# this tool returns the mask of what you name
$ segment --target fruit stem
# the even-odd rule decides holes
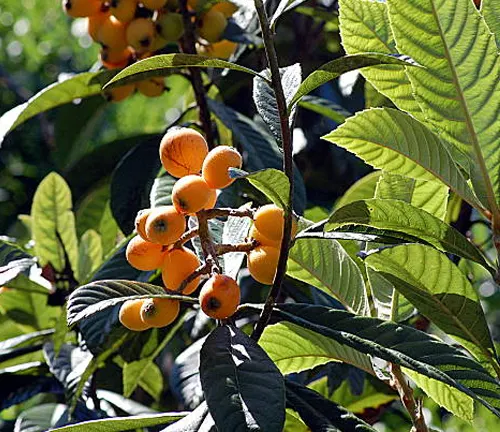
[[[199,110],[199,117],[202,127],[209,149],[213,149],[215,146],[210,113],[207,102],[201,72],[198,68],[189,68],[190,79],[195,95],[196,100]],[[195,30],[191,15],[187,7],[187,0],[179,0],[179,5],[180,11],[183,17],[184,28],[185,28],[183,37],[181,40],[180,47],[182,52],[188,54],[196,54],[195,39]]]
[[[197,214],[198,216],[201,214],[207,219],[212,219],[218,217],[227,217],[231,216],[236,217],[248,217],[253,219],[256,210],[251,208],[245,209],[220,208],[212,208],[214,209],[202,210]]]
[[[219,256],[227,253],[236,252],[249,252],[257,247],[259,243],[255,240],[251,240],[253,241],[243,243],[235,244],[219,244],[215,245],[215,249],[217,256]]]
[[[280,255],[277,267],[277,271],[272,288],[270,290],[260,317],[252,333],[251,337],[256,341],[258,341],[271,316],[273,305],[278,297],[285,274],[289,251],[292,227],[293,207],[294,181],[293,172],[292,137],[290,129],[287,105],[281,81],[281,77],[277,55],[273,39],[273,33],[271,29],[265,8],[262,0],[254,0],[255,5],[262,33],[266,55],[271,75],[272,87],[274,91],[277,104],[280,121],[281,135],[281,139],[284,157],[283,158],[283,170],[289,180],[289,201],[285,210],[285,215],[284,232],[281,244]]]
[[[198,226],[198,232],[200,239],[202,249],[205,259],[206,264],[210,266],[211,270],[211,273],[222,273],[217,257],[214,244],[211,237],[208,225],[208,221],[209,219],[203,211],[197,212]]]
[[[188,241],[198,235],[198,229],[199,228],[195,227],[183,233],[181,237],[172,245],[171,249],[180,248]]]

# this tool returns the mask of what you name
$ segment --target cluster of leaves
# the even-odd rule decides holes
[[[133,270],[124,259],[124,248],[138,209],[167,204],[175,180],[161,172],[157,155],[158,135],[146,136],[125,155],[112,151],[118,161],[107,189],[98,188],[87,195],[74,214],[70,190],[63,178],[53,172],[41,183],[34,198],[30,216],[22,216],[26,236],[0,243],[0,285],[10,287],[0,294],[2,335],[13,335],[0,343],[1,410],[14,406],[17,430],[57,428],[64,430],[124,430],[171,424],[163,430],[374,430],[363,410],[382,407],[398,398],[390,368],[399,367],[428,397],[462,420],[473,421],[476,401],[495,416],[500,416],[500,365],[477,290],[462,269],[471,264],[483,269],[492,284],[498,273],[491,254],[494,250],[481,249],[453,226],[458,210],[472,209],[478,220],[496,229],[500,225],[498,151],[500,135],[497,119],[500,108],[499,15],[492,0],[485,0],[479,12],[471,0],[341,0],[339,6],[340,32],[347,55],[324,64],[302,79],[302,65],[295,64],[280,71],[291,124],[300,106],[315,111],[342,124],[323,138],[358,156],[377,170],[354,184],[338,202],[333,213],[320,220],[303,217],[287,263],[287,281],[268,325],[258,343],[246,334],[262,310],[262,296],[247,288],[235,321],[214,326],[184,297],[182,317],[170,328],[134,334],[118,325],[119,306],[127,299],[167,295],[158,283],[158,274]],[[245,156],[245,171],[233,173],[241,178],[219,196],[218,206],[240,207],[247,195],[258,201],[269,200],[285,209],[291,199],[296,213],[303,214],[307,205],[304,183],[297,168],[294,174],[294,197],[289,196],[290,179],[278,169],[282,166],[280,116],[268,69],[260,72],[236,63],[185,54],[166,54],[145,59],[119,72],[86,72],[49,87],[0,118],[0,139],[31,117],[79,98],[90,99],[107,88],[196,67],[205,70],[231,70],[253,75],[253,99],[264,124],[259,124],[225,104],[212,89],[208,94],[208,105],[220,136],[238,145]],[[310,93],[342,74],[358,70],[381,99],[386,98],[393,106],[368,109],[351,117]],[[240,242],[247,234],[249,225],[234,217],[212,224],[212,235],[226,242]],[[225,272],[245,280],[242,253],[225,256]],[[175,355],[174,366],[169,368],[169,385],[164,385],[158,358],[164,359]],[[280,16],[303,1],[280,1],[271,21],[274,26]],[[166,392],[191,412],[167,412]],[[111,150],[104,147],[89,156],[88,166]],[[192,121],[192,108],[188,108],[173,124]],[[432,321],[432,329],[417,330],[415,323]]]

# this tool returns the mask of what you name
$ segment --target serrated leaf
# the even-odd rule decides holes
[[[110,79],[117,71],[113,70],[112,71],[96,72],[87,72],[70,77],[62,81],[50,85],[39,92],[32,97],[26,102],[13,108],[0,117],[0,145],[8,133],[30,118],[40,113],[44,112],[61,105],[69,103],[76,99],[93,96],[101,92],[101,85]]]
[[[339,21],[342,44],[347,54],[353,55],[365,52],[377,52],[387,54],[398,53],[390,25],[386,2],[367,0],[339,0]],[[411,85],[404,68],[391,65],[385,65],[361,69],[361,74],[381,93],[386,96],[399,108],[410,113],[420,120],[423,116],[421,110],[412,93]]]
[[[76,272],[78,251],[75,227],[74,216],[71,210],[72,208],[71,192],[66,182],[59,174],[52,172],[44,178],[37,188],[33,200],[31,212],[32,220],[32,233],[35,244],[35,252],[40,261],[41,265],[51,263],[55,270],[62,271],[65,265],[64,249],[70,261],[71,268]],[[60,235],[61,241],[56,237]]]
[[[464,274],[443,254],[427,246],[415,244],[390,247],[368,256],[365,260],[366,265],[378,272],[386,279],[422,313],[443,331],[463,344],[481,360],[485,358],[499,369],[494,348],[485,317],[476,292]]]
[[[240,330],[235,327],[225,325],[216,329],[206,338],[200,353],[200,371],[201,381],[207,404],[217,427],[220,432],[240,430],[245,430],[250,427],[256,427],[263,431],[275,432],[282,432],[285,416],[285,393],[283,377],[277,368],[264,351],[251,339]]]
[[[305,304],[280,304],[274,306],[273,315],[328,337],[359,351],[405,367],[454,387],[478,401],[495,414],[500,417],[500,384],[481,365],[458,349],[440,341],[433,336],[410,327],[374,318],[357,316],[351,313],[320,306]],[[261,307],[247,306],[247,308],[261,310]]]
[[[370,373],[374,373],[369,357],[361,354],[357,351],[338,343],[333,340],[301,327],[292,323],[285,322],[267,326],[258,342],[284,375],[305,371],[333,361],[339,361],[351,364]]]
[[[495,0],[481,0],[481,12],[489,28],[494,35],[496,40],[497,47],[500,47],[500,4]]]
[[[173,187],[177,180],[177,179],[166,173],[163,175],[155,179],[152,187],[150,193],[150,203],[151,207],[155,207],[167,205],[172,205],[172,191]]]
[[[447,185],[456,193],[472,205],[478,208],[484,208],[478,200],[468,185],[458,166],[454,161],[445,143],[436,135],[414,118],[396,110],[387,108],[366,110],[350,118],[335,130],[323,138],[352,152],[369,164],[375,167],[389,172],[423,180],[433,181],[437,178]]]
[[[187,67],[229,69],[247,73],[256,76],[260,76],[258,72],[240,65],[223,60],[197,55],[176,53],[172,54],[159,55],[144,59],[124,69],[114,76],[104,87],[105,89],[115,87],[133,82],[141,81],[151,77],[166,76],[172,73],[172,69],[183,69]]]
[[[342,230],[357,231],[357,226],[361,232],[394,235],[400,235],[401,239],[411,242],[427,243],[444,252],[448,252],[475,261],[493,273],[492,267],[488,264],[480,250],[471,243],[462,234],[446,223],[426,212],[399,200],[387,200],[371,199],[357,201],[340,208],[333,213],[325,227],[325,231],[334,230]]]
[[[102,261],[102,249],[101,236],[96,231],[89,229],[81,236],[79,247],[79,259],[77,280],[81,282],[87,281],[94,271],[98,268]]]
[[[315,96],[307,95],[302,98],[298,104],[302,108],[304,108],[317,113],[334,121],[339,124],[343,123],[348,116],[349,118],[352,114],[341,106],[327,99]]]
[[[497,121],[500,108],[500,61],[495,40],[472,1],[452,0],[387,0],[391,25],[398,48],[419,63],[424,68],[407,68],[406,72],[411,82],[414,94],[428,122],[439,132],[440,137],[454,146],[468,158],[471,180],[479,200],[493,211],[497,208],[496,201],[500,200],[500,172],[498,142],[500,131]],[[417,38],[408,36],[418,29]],[[466,35],[474,35],[473,40]]]
[[[224,224],[222,236],[222,243],[227,244],[236,244],[244,242],[248,234],[252,222],[250,218],[235,217],[230,216]],[[235,279],[243,263],[245,256],[245,252],[231,252],[223,255],[224,267],[224,274]],[[246,206],[241,207],[245,208]]]
[[[358,200],[374,198],[377,184],[383,172],[378,170],[368,174],[357,181],[343,194],[335,204],[335,209],[338,209],[346,205]]]
[[[287,275],[316,287],[339,300],[347,309],[364,315],[368,309],[368,303],[366,295],[364,282],[360,271],[356,264],[336,240],[327,240],[311,238],[297,239],[290,251],[287,266]]]
[[[273,168],[269,168],[260,171],[254,172],[244,176],[252,185],[262,192],[275,204],[281,208],[285,209],[287,207],[289,200],[289,191],[290,183],[286,175],[281,171]]]
[[[297,102],[305,95],[310,93],[317,88],[329,81],[334,79],[347,72],[371,66],[384,65],[389,64],[402,66],[414,66],[415,64],[407,57],[396,54],[391,55],[372,53],[365,53],[361,54],[348,55],[329,62],[321,66],[305,78],[298,90],[291,100],[288,106],[289,112]]]

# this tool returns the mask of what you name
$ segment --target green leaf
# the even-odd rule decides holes
[[[273,314],[278,317],[324,335],[361,352],[383,359],[445,383],[465,393],[481,403],[496,415],[500,417],[500,385],[481,365],[458,349],[440,341],[433,336],[410,327],[374,318],[356,316],[351,313],[322,306],[303,304],[279,304],[274,307]],[[260,310],[261,306],[247,306],[247,308]]]
[[[441,139],[422,124],[412,117],[393,109],[384,108],[366,110],[350,118],[335,130],[322,138],[342,147],[355,154],[369,164],[375,167],[389,172],[423,180],[436,181],[436,177],[451,188],[455,192],[472,205],[478,208],[484,208],[469,187],[458,166],[454,161],[445,143]]]
[[[375,52],[387,54],[398,53],[390,25],[386,2],[372,1],[373,0],[339,0],[339,19],[342,44],[347,54],[353,55],[365,52]],[[412,93],[411,85],[404,68],[392,65],[385,65],[361,69],[361,74],[381,93],[389,98],[399,108],[412,114],[418,119],[422,119],[422,112]]]
[[[424,68],[407,68],[406,72],[411,82],[414,94],[427,121],[438,131],[440,137],[468,156],[471,180],[478,199],[492,211],[498,208],[496,202],[500,200],[500,170],[498,142],[500,133],[497,122],[500,105],[500,60],[494,38],[472,1],[457,0],[387,0],[389,15],[396,43],[399,49],[419,63]],[[474,35],[473,39],[466,35]]]
[[[44,330],[25,334],[0,341],[0,352],[20,347],[34,344],[40,341],[55,333],[53,329],[48,329]]]
[[[94,73],[88,72],[68,77],[64,80],[60,82],[52,84],[39,92],[24,103],[15,107],[0,117],[0,146],[6,135],[18,126],[30,118],[36,115],[61,105],[69,103],[76,99],[88,97],[95,95],[101,92],[101,86],[113,76],[116,72],[114,69],[109,71],[99,72]]]
[[[89,229],[99,230],[99,225],[106,207],[108,205],[110,197],[110,189],[109,182],[107,181],[102,184],[92,189],[81,201],[78,205],[76,212],[76,228],[78,237],[80,237]]]
[[[302,83],[298,90],[290,101],[288,109],[290,111],[297,102],[305,95],[311,92],[325,83],[338,77],[344,73],[358,69],[373,66],[389,64],[393,65],[397,65],[401,67],[415,65],[408,58],[403,56],[372,53],[365,53],[361,54],[348,55],[329,62],[323,65],[310,74]]]
[[[117,243],[117,239],[119,234],[119,229],[117,224],[112,214],[110,205],[110,201],[108,201],[104,209],[101,219],[99,223],[99,231],[101,239],[101,245],[103,257],[105,256],[114,249]]]
[[[309,432],[310,430],[306,425],[301,419],[298,413],[294,410],[287,408],[286,411],[285,424],[283,432]]]
[[[74,272],[77,268],[77,259],[78,253],[74,217],[72,210],[71,192],[67,184],[59,174],[52,172],[42,180],[35,193],[31,210],[33,239],[35,243],[35,253],[40,260],[40,264],[44,265],[50,262],[56,271],[62,271],[66,264],[70,264]],[[71,263],[65,263],[64,249],[66,253]],[[56,234],[60,234],[60,242]]]
[[[287,266],[287,275],[316,287],[339,300],[347,309],[360,314],[365,314],[368,310],[368,305],[363,278],[359,269],[356,264],[336,240],[327,240],[312,238],[297,238],[294,245],[290,250]]]
[[[495,0],[481,0],[481,12],[489,28],[494,35],[496,40],[497,47],[500,47],[500,4]]]
[[[98,268],[102,261],[103,252],[102,251],[101,236],[95,231],[89,228],[83,235],[80,240],[79,249],[79,260],[77,281],[83,282],[88,281],[93,272]]]
[[[409,242],[427,243],[444,252],[448,252],[477,262],[494,274],[494,270],[487,262],[480,250],[458,231],[434,216],[400,200],[391,200],[369,199],[354,202],[335,211],[331,216],[325,227],[325,231],[336,230],[360,231],[366,233],[377,233],[381,235],[386,234],[399,237]]]
[[[236,244],[244,242],[247,237],[252,221],[250,218],[246,218],[230,216],[224,224],[223,228],[222,239],[222,244]],[[223,255],[224,269],[224,274],[235,279],[236,278],[245,258],[245,252],[231,252]],[[239,209],[244,209],[250,206],[243,206]]]
[[[378,181],[382,174],[382,171],[375,171],[368,174],[357,181],[343,194],[335,204],[335,208],[338,209],[342,207],[355,201],[365,199],[369,199],[374,197]]]
[[[198,55],[175,53],[177,54],[169,54],[153,56],[135,63],[116,74],[104,87],[105,89],[115,87],[133,82],[141,81],[151,77],[166,76],[171,74],[173,69],[182,69],[188,67],[229,69],[247,73],[255,76],[259,76],[264,79],[259,73],[251,69],[226,61]]]
[[[200,353],[200,377],[207,404],[214,419],[217,428],[220,432],[240,430],[245,430],[252,427],[263,431],[276,432],[282,432],[285,418],[285,389],[283,376],[261,347],[240,330],[235,327],[225,325],[217,328],[206,338]],[[248,411],[248,417],[244,411]]]
[[[298,104],[302,108],[304,108],[314,112],[330,119],[334,121],[339,124],[343,123],[348,116],[349,118],[352,114],[344,109],[343,107],[327,99],[322,98],[315,96],[307,95],[302,98]]]
[[[332,361],[339,361],[351,364],[371,374],[374,373],[369,357],[326,337],[292,323],[285,322],[267,326],[259,341],[259,343],[279,369],[283,375],[309,370]]]
[[[177,179],[166,173],[165,174],[155,179],[150,193],[150,203],[151,207],[155,207],[167,205],[172,205],[172,198],[171,198],[173,186],[176,184]]]
[[[239,178],[244,177],[255,187],[263,193],[275,204],[281,208],[286,209],[289,201],[289,181],[286,175],[282,171],[272,168],[266,169],[251,173],[250,174],[238,175]],[[243,171],[239,170],[238,174]]]
[[[152,396],[154,400],[158,401],[161,395],[163,388],[163,377],[161,372],[157,365],[148,359],[143,359],[130,363],[125,363],[123,369],[123,393],[125,397],[130,397],[137,385],[141,386],[146,392]]]
[[[135,416],[121,417],[117,417],[97,420],[87,421],[50,430],[54,432],[87,432],[91,431],[108,432],[120,432],[126,430],[140,429],[167,424],[180,420],[188,414],[184,412],[179,412],[177,413],[143,414]]]
[[[53,427],[56,423],[66,412],[66,405],[53,403],[48,403],[46,404],[36,405],[22,412],[15,422],[15,432],[43,432],[48,430]]]
[[[464,274],[443,254],[427,246],[414,244],[390,247],[369,255],[365,260],[366,265],[380,273],[423,314],[446,333],[461,343],[481,360],[485,358],[499,369],[496,359],[496,355],[487,324],[479,299],[473,287]]]
[[[274,28],[278,19],[285,13],[305,2],[307,0],[280,0],[280,1],[278,5],[271,18],[270,23],[271,28]]]
[[[7,288],[48,295],[52,288],[51,283],[41,276],[41,269],[37,266],[35,258],[22,258],[13,261],[9,261],[7,264],[0,267],[0,286],[6,286]],[[13,254],[9,256],[15,256]]]

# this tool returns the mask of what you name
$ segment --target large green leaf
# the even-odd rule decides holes
[[[362,352],[405,367],[454,387],[480,402],[500,418],[500,384],[481,365],[458,349],[442,342],[433,336],[407,326],[374,318],[357,316],[351,313],[322,306],[303,304],[277,304],[273,312],[276,316],[328,337]],[[247,306],[248,310],[255,307]],[[262,306],[256,307],[259,311]]]
[[[356,231],[358,227],[361,232],[393,235],[409,242],[427,243],[444,252],[448,252],[477,262],[494,274],[494,270],[488,263],[480,250],[458,231],[449,225],[432,215],[400,200],[369,199],[357,201],[340,208],[333,213],[325,227],[325,231],[334,230]]]
[[[69,77],[62,81],[51,85],[40,91],[26,102],[13,108],[0,117],[0,145],[8,133],[31,117],[61,105],[69,103],[76,99],[88,97],[92,96],[101,92],[102,85],[112,77],[117,71],[94,72],[88,72]]]
[[[316,96],[306,95],[300,101],[298,105],[302,108],[304,108],[314,112],[330,119],[334,121],[339,124],[343,123],[347,117],[351,116],[352,114],[340,105],[337,104],[327,99],[322,98]]]
[[[398,53],[390,25],[386,3],[372,0],[339,0],[339,20],[343,46],[347,54],[359,54],[365,52],[376,52],[388,54]],[[361,74],[381,93],[389,98],[399,108],[410,113],[421,120],[422,112],[412,93],[411,85],[403,67],[391,65],[385,65],[361,69]]]
[[[323,138],[338,145],[355,154],[369,164],[375,167],[389,172],[423,180],[434,181],[438,178],[455,192],[472,205],[478,208],[484,207],[478,200],[468,185],[458,166],[454,161],[446,145],[440,138],[421,123],[412,117],[396,110],[387,108],[366,110],[350,118],[335,130]]]
[[[500,50],[500,3],[496,0],[481,0],[481,12],[488,26],[493,33],[496,39],[497,46]]]
[[[294,105],[304,96],[329,81],[334,79],[347,72],[371,66],[384,65],[397,65],[402,68],[404,66],[414,66],[414,63],[406,57],[395,54],[391,55],[375,53],[363,53],[361,54],[348,55],[329,62],[321,66],[309,75],[303,82],[289,103],[289,111],[291,111]]]
[[[47,403],[45,404],[36,405],[22,412],[20,416],[16,419],[15,428],[15,432],[42,432],[46,431],[55,425],[58,420],[63,417],[66,411],[66,405],[53,403]]]
[[[77,279],[82,283],[88,281],[93,272],[98,268],[102,261],[102,255],[103,257],[102,249],[101,236],[96,231],[89,229],[81,236],[79,247],[79,256],[78,275]]]
[[[369,373],[374,374],[371,362],[368,356],[362,354],[331,339],[292,323],[285,322],[266,326],[259,343],[284,375],[305,371],[333,361],[340,361],[351,364]]]
[[[390,247],[368,256],[364,261],[368,266],[380,273],[423,314],[446,333],[463,344],[481,360],[486,359],[500,371],[491,337],[479,299],[473,287],[464,274],[443,254],[427,246],[416,244]]]
[[[285,390],[284,379],[278,369],[261,347],[238,328],[226,325],[215,329],[206,339],[200,353],[200,377],[207,404],[219,432],[242,430],[247,430],[251,428],[272,432],[282,432],[285,418]]]
[[[377,186],[378,181],[382,174],[382,171],[377,170],[368,174],[360,179],[350,186],[348,190],[343,194],[335,204],[336,209],[340,208],[355,201],[363,199],[369,199],[374,197]]]
[[[118,86],[133,82],[141,81],[151,77],[162,76],[166,76],[172,73],[172,69],[183,69],[188,67],[229,69],[247,73],[255,76],[259,76],[263,79],[266,79],[257,72],[253,70],[243,66],[223,60],[197,55],[177,53],[175,54],[167,54],[150,57],[135,63],[121,71],[106,84],[105,88]]]
[[[287,275],[312,285],[337,298],[348,310],[361,314],[366,314],[368,310],[368,305],[363,278],[357,265],[337,241],[332,239],[327,240],[314,238],[297,238],[294,245],[290,250],[287,266]]]
[[[498,115],[500,111],[500,61],[494,37],[476,8],[472,1],[454,0],[387,0],[389,15],[397,47],[424,67],[420,68],[407,68],[406,72],[410,79],[414,94],[426,118],[446,141],[468,156],[470,163],[470,174],[476,195],[492,211],[497,208],[496,201],[500,201],[500,161]]]
[[[171,198],[173,186],[176,184],[177,179],[166,173],[165,174],[155,179],[152,187],[150,193],[150,203],[151,207],[156,207],[166,205],[172,205],[172,198]]]
[[[67,184],[59,174],[52,172],[44,178],[38,187],[34,195],[31,213],[32,219],[32,232],[35,243],[35,253],[40,260],[40,264],[44,265],[50,262],[56,271],[62,271],[65,267],[65,250],[70,262],[71,268],[76,271],[78,263],[78,250],[74,217],[72,210],[71,192]],[[60,235],[60,241],[57,236]]]

